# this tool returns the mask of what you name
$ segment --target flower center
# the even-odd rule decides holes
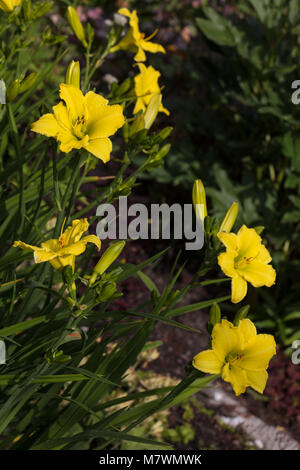
[[[239,258],[240,257],[235,258],[235,264],[234,262],[235,269],[238,269],[243,268],[250,264],[255,258],[256,257],[249,257],[243,256],[245,257]]]
[[[237,353],[230,353],[226,356],[225,361],[230,365],[234,365],[236,366],[240,361],[243,357],[243,354],[239,352],[235,352]]]
[[[79,116],[73,121],[72,126],[73,130],[73,134],[80,140],[86,135],[86,127],[85,116],[83,115],[81,116]]]
[[[62,234],[59,238],[59,243],[60,243],[62,248],[64,247],[66,243],[65,238]]]

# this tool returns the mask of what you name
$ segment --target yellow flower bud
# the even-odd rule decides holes
[[[121,253],[123,250],[125,245],[125,241],[120,241],[111,245],[104,253],[94,268],[92,275],[90,279],[90,285],[92,285],[95,281],[98,275],[102,275]]]
[[[73,30],[73,31],[77,38],[81,41],[85,48],[86,46],[87,48],[87,43],[85,33],[85,31],[78,15],[76,11],[73,7],[69,6],[68,7],[67,14],[66,14],[68,22]]]
[[[158,113],[162,103],[162,95],[160,94],[155,94],[157,95],[153,95],[148,105],[144,114],[144,118],[145,126],[146,129],[150,129]]]
[[[69,65],[66,72],[65,81],[66,84],[72,85],[80,89],[80,62],[76,61],[73,60]]]
[[[207,214],[206,195],[203,183],[200,179],[194,181],[194,183],[192,193],[192,199],[195,212],[197,218],[203,221]]]
[[[226,214],[221,224],[219,231],[229,233],[231,230],[236,220],[238,213],[238,203],[234,202],[229,209]]]

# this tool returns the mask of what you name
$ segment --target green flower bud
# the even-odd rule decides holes
[[[141,114],[136,117],[132,123],[129,130],[129,135],[130,137],[140,131],[144,129],[145,129],[145,124],[143,115]]]
[[[34,72],[32,73],[30,73],[21,83],[19,89],[19,93],[22,93],[26,91],[31,88],[34,84],[36,80],[38,74]]]
[[[108,300],[113,296],[116,291],[116,283],[114,282],[106,282],[102,287],[98,295],[97,300],[100,302],[104,302]]]
[[[215,303],[216,304],[213,304],[210,310],[209,317],[209,321],[212,325],[213,327],[216,324],[221,322],[221,311],[219,305]]]
[[[73,31],[77,38],[81,41],[85,48],[86,46],[87,48],[87,43],[84,29],[79,17],[76,11],[73,7],[69,6],[68,7],[68,8],[66,16],[69,23]]]
[[[65,79],[65,83],[68,84],[72,85],[80,89],[80,62],[76,61],[73,60],[69,65],[67,69]]]
[[[121,241],[119,242],[113,243],[104,253],[96,265],[93,271],[89,284],[92,285],[95,281],[96,280],[98,275],[102,275],[108,268],[117,258],[120,255],[124,248],[126,243],[125,241]]]
[[[158,137],[159,137],[163,140],[165,140],[171,133],[173,129],[173,127],[169,126],[167,127],[166,127],[162,130],[159,132]]]
[[[245,318],[246,318],[250,309],[250,305],[246,305],[246,306],[240,308],[236,314],[233,322],[235,326],[238,326],[240,321]]]
[[[16,79],[9,85],[6,91],[7,101],[11,102],[12,101],[16,98],[19,93],[20,83],[19,79]]]
[[[265,227],[263,226],[258,226],[254,227],[255,230],[258,235],[260,235],[263,231]]]

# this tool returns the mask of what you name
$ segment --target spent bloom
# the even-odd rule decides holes
[[[13,246],[26,250],[30,250],[34,252],[34,257],[35,263],[48,262],[57,270],[61,270],[66,266],[70,265],[74,272],[75,257],[81,254],[85,251],[87,243],[90,242],[94,244],[100,251],[101,244],[100,239],[95,235],[88,235],[82,238],[83,233],[87,231],[89,226],[87,219],[77,219],[72,222],[72,226],[68,227],[60,236],[58,239],[51,239],[42,243],[40,247],[29,245],[21,241],[15,241]]]
[[[124,123],[124,117],[121,105],[109,105],[107,100],[101,96],[91,91],[84,95],[79,88],[69,84],[62,83],[60,86],[60,97],[62,101],[57,105],[53,107],[53,114],[49,113],[45,114],[37,121],[32,124],[31,130],[49,137],[53,137],[60,142],[60,151],[68,153],[73,149],[85,149],[104,162],[109,161],[112,148],[112,143],[108,137],[114,134]]]
[[[158,83],[158,80],[160,76],[160,72],[155,69],[151,66],[146,67],[143,63],[138,63],[137,66],[139,67],[140,73],[134,77],[135,89],[135,93],[137,97],[136,104],[134,110],[134,114],[138,113],[141,109],[145,113],[146,108],[149,104],[153,96],[157,95],[161,95],[161,90]],[[167,115],[170,115],[169,111],[160,104],[158,111],[163,112]]]
[[[238,326],[234,326],[231,322],[223,319],[221,323],[217,323],[212,330],[212,349],[203,351],[194,357],[193,362],[193,366],[200,371],[213,374],[221,374],[223,379],[231,384],[236,395],[238,395],[245,392],[248,385],[261,394],[264,391],[268,377],[267,370],[270,360],[276,353],[276,344],[273,336],[268,334],[257,334],[255,325],[248,319],[241,320]]]
[[[140,32],[139,27],[139,21],[136,10],[134,10],[131,12],[126,8],[122,8],[117,12],[120,14],[129,17],[129,25],[130,27],[127,33],[117,46],[111,48],[110,52],[114,52],[118,50],[127,50],[135,53],[134,59],[138,62],[143,62],[146,60],[146,56],[145,51],[149,52],[154,53],[160,52],[165,53],[165,49],[160,45],[149,41],[157,32],[157,30],[151,35],[147,38],[145,38],[145,34]]]
[[[255,287],[267,286],[270,287],[275,283],[276,273],[273,267],[269,264],[272,259],[267,249],[262,243],[262,239],[253,228],[249,228],[243,225],[240,229],[237,234],[231,233],[219,232],[218,237],[226,248],[226,252],[221,253],[218,257],[218,263],[225,275],[232,278],[232,290],[231,299],[233,303],[238,303],[244,298],[247,292],[247,281]]]
[[[6,12],[10,12],[14,10],[15,7],[21,4],[22,0],[0,0],[0,9],[1,9]]]

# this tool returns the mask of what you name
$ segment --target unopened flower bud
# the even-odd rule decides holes
[[[234,322],[233,322],[235,326],[238,326],[240,321],[245,318],[247,317],[250,307],[250,305],[247,305],[239,309],[234,318]]]
[[[216,326],[214,325],[221,322],[221,311],[219,305],[215,303],[216,304],[213,304],[210,310],[209,317],[209,321],[212,326]]]
[[[236,220],[238,213],[238,203],[234,202],[229,209],[226,214],[221,224],[219,231],[229,233],[231,230]]]
[[[17,96],[19,92],[20,84],[20,83],[19,79],[16,79],[9,85],[6,92],[7,100],[8,101],[10,102],[14,100]]]
[[[104,253],[94,268],[92,275],[90,279],[90,285],[92,285],[95,281],[96,280],[98,275],[102,275],[121,253],[123,250],[126,243],[125,241],[121,241],[119,242],[113,243]]]
[[[65,83],[73,86],[80,89],[80,65],[78,61],[73,60],[69,65],[66,72]]]
[[[203,221],[207,215],[206,195],[204,186],[201,180],[199,179],[194,181],[194,183],[192,193],[192,198],[194,209],[197,219]]]
[[[144,129],[145,129],[144,115],[138,115],[134,120],[131,125],[129,131],[129,136],[131,136]]]
[[[26,91],[31,88],[34,84],[36,80],[37,76],[37,73],[33,72],[34,73],[30,73],[21,83],[19,89],[19,93],[22,93]]]
[[[87,43],[84,29],[79,17],[76,11],[73,7],[69,6],[68,5],[67,15],[66,13],[67,19],[73,31],[77,38],[81,41],[85,48],[86,46],[87,48]]]
[[[155,120],[162,102],[162,95],[160,94],[155,94],[157,95],[153,95],[150,101],[144,114],[144,118],[145,126],[146,129],[150,129],[150,128]]]

